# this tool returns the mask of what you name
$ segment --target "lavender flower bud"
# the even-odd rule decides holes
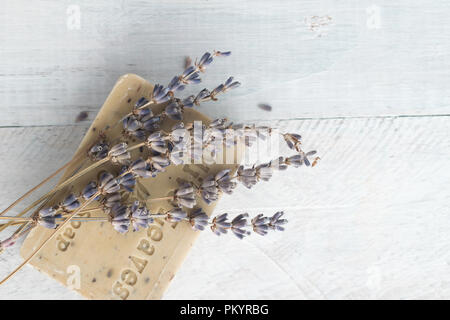
[[[180,186],[175,192],[174,199],[180,207],[183,206],[189,208],[193,208],[196,204],[195,192],[194,188],[191,183],[184,183],[180,185]]]
[[[86,200],[87,200],[93,196],[98,190],[96,182],[92,181],[90,182],[89,182],[83,190],[82,193],[83,198]]]
[[[179,208],[174,208],[167,212],[167,216],[166,219],[171,222],[178,222],[186,218],[187,215],[186,212]]]
[[[227,219],[228,214],[226,213],[225,213],[213,218],[212,223],[211,229],[218,237],[222,234],[226,234],[229,228],[230,229],[231,227],[231,223],[227,221],[228,217]]]
[[[304,162],[306,166],[310,166],[311,164],[308,158],[308,157],[316,154],[316,151],[310,151],[306,153],[306,154],[302,152],[301,153],[303,156],[303,162]]]
[[[181,76],[183,78],[187,77],[190,74],[194,72],[195,68],[194,66],[189,66],[189,67],[185,69],[185,70]]]
[[[101,159],[105,158],[108,154],[109,147],[106,142],[102,141],[91,147],[91,148],[88,152],[88,156],[95,161],[101,160]]]
[[[130,219],[129,208],[125,206],[119,205],[117,205],[113,207],[111,211],[112,217],[111,221],[113,228],[117,231],[121,233],[125,233],[127,232],[131,222]]]
[[[46,207],[48,208],[44,208],[39,211],[39,217],[43,218],[47,217],[51,217],[55,215],[57,211],[56,210],[54,207]]]
[[[153,113],[151,109],[149,108],[140,108],[142,109],[137,109],[132,112],[137,116],[142,123],[142,119],[147,119],[152,117],[153,115]]]
[[[238,179],[243,185],[249,189],[251,189],[258,181],[256,174],[256,169],[254,168],[250,168],[246,169],[245,170],[243,166],[240,166],[237,171]]]
[[[153,170],[155,170],[157,172],[164,172],[166,167],[170,165],[170,160],[163,156],[151,156],[153,157],[149,157],[149,162],[150,160]]]
[[[300,151],[301,137],[299,134],[292,134],[286,133],[288,134],[284,134],[283,137],[285,140],[288,147],[293,150]]]
[[[247,212],[243,214],[240,214],[233,219],[231,223],[231,229],[234,234],[240,239],[242,239],[246,236],[250,234],[250,232],[244,229],[247,225],[247,221],[246,219],[248,216]]]
[[[184,107],[192,108],[194,105],[194,103],[195,97],[192,95],[182,100],[181,103],[183,106]]]
[[[267,234],[269,229],[268,223],[269,219],[269,218],[263,216],[263,214],[259,214],[251,220],[252,228],[254,232],[259,234],[263,236]]]
[[[231,55],[231,51],[227,51],[223,52],[219,51],[215,51],[214,54],[216,56],[229,56]]]
[[[155,116],[148,118],[144,118],[142,121],[143,125],[142,123],[144,129],[150,132],[153,132],[160,129],[160,123],[162,119],[161,116]]]
[[[258,179],[265,181],[269,181],[272,176],[273,170],[271,167],[266,164],[264,165],[263,165],[256,167],[257,175]]]
[[[118,156],[127,152],[127,147],[128,147],[127,143],[123,142],[121,143],[119,143],[113,146],[109,152],[109,155],[113,157]]]
[[[105,198],[103,202],[103,205],[108,209],[110,209],[117,205],[119,205],[121,200],[121,196],[120,193],[113,193],[105,196]]]
[[[208,224],[208,220],[209,218],[204,211],[200,208],[198,208],[189,214],[189,223],[191,224],[192,228],[196,230],[203,231]]]
[[[216,185],[216,181],[215,181],[213,176],[210,176],[204,180],[200,188],[201,196],[204,201],[209,205],[210,204],[218,199],[219,191]]]
[[[213,60],[213,59],[212,55],[208,52],[206,52],[200,59],[197,65],[201,71],[204,71],[205,67],[206,66],[210,64]]]
[[[137,109],[142,107],[148,103],[149,102],[145,97],[141,97],[135,104],[134,108]]]
[[[297,154],[290,157],[286,158],[285,162],[289,165],[291,165],[295,167],[298,167],[302,165],[303,163],[303,156],[301,154]]]
[[[136,178],[134,174],[132,173],[127,173],[127,174],[120,176],[117,180],[118,184],[123,187],[126,191],[131,192],[133,192],[134,188],[134,187],[136,184]]]
[[[179,106],[177,102],[173,101],[165,108],[165,112],[170,119],[174,120],[179,121],[183,119],[183,111],[181,107]]]
[[[169,91],[174,92],[178,91],[182,91],[185,87],[182,83],[180,79],[180,77],[176,76],[175,77],[174,76],[168,86]]]
[[[99,181],[100,183],[99,188],[103,194],[118,192],[120,189],[120,185],[117,183],[117,179],[110,173],[105,171],[100,174],[100,178]]]
[[[288,166],[285,162],[285,161],[284,157],[281,157],[280,155],[280,157],[269,162],[268,166],[275,170],[279,170],[281,171],[286,170]]]
[[[161,131],[159,131],[152,133],[147,139],[147,145],[149,149],[155,151],[159,153],[166,153],[167,151],[167,146],[163,136],[162,135]]]
[[[156,103],[162,103],[167,101],[170,99],[169,90],[168,88],[164,88],[164,86],[157,84],[154,87],[154,89],[152,95],[152,100]]]
[[[45,208],[40,210],[39,212],[38,223],[42,226],[46,228],[52,229],[56,228],[57,224],[56,223],[56,218],[62,216],[58,214],[57,215],[57,210],[53,207],[48,207],[50,208]]]
[[[279,212],[275,213],[270,219],[268,226],[274,230],[284,231],[284,227],[281,226],[285,224],[289,221],[285,219],[280,219],[284,214],[283,210]]]
[[[149,177],[151,176],[151,172],[149,164],[141,158],[140,158],[136,160],[130,165],[130,171],[135,175],[139,177],[143,177],[144,178]]]
[[[187,84],[197,84],[201,82],[201,80],[198,72],[194,72],[187,77],[183,79],[183,82]]]
[[[111,161],[114,163],[127,164],[131,158],[131,154],[127,151],[128,145],[125,143],[119,143],[112,147],[109,153],[109,156],[111,156]]]
[[[147,208],[143,207],[139,207],[139,201],[135,201],[131,207],[130,209],[131,211],[131,220],[133,227],[133,231],[138,231],[140,227],[141,228],[146,228],[153,222],[153,218],[152,218],[148,215],[150,214]]]
[[[80,207],[80,203],[75,195],[72,193],[73,194],[69,194],[62,203],[61,206],[64,211],[69,212],[73,211]]]
[[[230,171],[229,169],[225,169],[216,174],[215,179],[215,180],[220,191],[224,192],[228,194],[231,194],[236,186],[236,182],[232,181],[231,182]]]
[[[211,95],[211,94],[209,90],[205,88],[206,89],[201,90],[197,95],[194,100],[194,104],[199,105],[201,101],[210,97]]]

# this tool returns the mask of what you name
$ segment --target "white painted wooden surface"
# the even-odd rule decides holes
[[[300,169],[276,175],[270,183],[223,198],[216,210],[236,213],[245,208],[250,214],[285,209],[290,220],[287,231],[264,238],[254,237],[244,240],[217,238],[208,233],[202,235],[165,295],[169,298],[450,298],[450,207],[448,187],[450,180],[450,107],[449,6],[445,1],[327,1],[46,1],[5,0],[0,2],[0,162],[3,168],[0,178],[0,205],[4,207],[67,160],[118,77],[123,73],[134,72],[153,82],[166,83],[182,69],[184,55],[197,56],[207,49],[232,50],[233,56],[215,61],[204,77],[206,86],[210,88],[232,74],[243,82],[243,86],[217,103],[204,105],[199,109],[212,117],[226,116],[232,120],[265,123],[302,133],[306,146],[317,149],[322,157],[320,165],[312,170]],[[76,294],[31,268],[26,268],[0,289],[0,298],[79,298]],[[332,17],[333,24],[320,38],[304,25],[304,18],[315,15]],[[19,262],[18,249],[0,254],[0,270],[3,275]],[[70,23],[74,8],[80,10],[80,29],[74,29]],[[260,112],[256,105],[262,101],[273,105],[273,112]],[[89,111],[88,121],[74,123],[79,111]]]

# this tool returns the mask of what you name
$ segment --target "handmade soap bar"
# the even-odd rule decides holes
[[[116,232],[108,222],[86,222],[72,221],[30,261],[31,265],[90,299],[160,299],[199,234],[187,222],[171,223],[164,220],[156,220],[149,228],[123,235]],[[75,154],[85,153],[92,144],[98,140],[100,132],[109,125],[110,129],[105,131],[109,141],[118,140],[122,129],[114,124],[132,109],[135,102],[142,96],[148,97],[153,88],[151,84],[136,75],[129,74],[120,78],[101,109]],[[130,197],[143,201],[149,198],[164,197],[178,187],[178,182],[182,179],[198,183],[209,174],[213,174],[225,168],[237,169],[235,165],[216,165],[191,164],[178,166],[169,166],[166,172],[160,174],[155,178],[140,179]],[[38,226],[28,236],[21,249],[22,256],[27,257],[52,231]],[[71,191],[77,192],[88,182],[96,179],[99,169],[79,179],[72,189],[62,190],[49,203],[56,203],[66,194]],[[199,120],[208,123],[209,119],[195,110],[187,109],[184,115],[184,123]],[[146,202],[152,213],[170,208],[171,204],[167,201],[160,202]],[[87,166],[90,161],[82,160],[68,168],[62,179]],[[161,129],[168,130],[176,123],[171,120],[165,120]],[[212,212],[214,206],[198,202],[208,215]],[[145,157],[146,151],[136,149],[132,155],[136,158],[140,152]],[[117,171],[118,167],[108,163],[103,168]],[[101,216],[105,214],[98,210],[84,215]],[[157,114],[163,107],[158,107],[152,110]],[[91,204],[91,208],[97,205]]]

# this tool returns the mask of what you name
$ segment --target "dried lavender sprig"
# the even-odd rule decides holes
[[[213,54],[206,52],[197,63],[197,58],[194,66],[188,66],[181,75],[173,77],[167,87],[157,84],[155,86],[149,101],[144,96],[138,100],[133,111],[121,119],[123,119],[134,114],[139,114],[140,110],[147,109],[151,105],[163,103],[173,99],[175,92],[183,90],[186,85],[200,83],[201,81],[199,76],[199,72],[205,72],[207,66],[212,62],[214,57],[231,55],[231,51],[222,52],[218,51],[214,51]]]
[[[214,57],[231,55],[231,51],[227,51],[223,52],[219,51],[214,51],[212,55],[208,52],[204,54],[198,63],[196,61],[194,70],[189,70],[189,65],[179,78],[181,82],[185,84],[192,83],[196,83],[200,82],[197,71],[204,72],[207,65],[211,63]],[[159,85],[155,85],[152,95],[152,100],[149,101],[144,98],[142,98],[137,102],[133,111],[136,110],[142,110],[149,106],[152,103],[160,103],[167,101],[167,97],[174,96],[170,94],[177,90],[182,89],[173,80],[167,89]],[[14,202],[0,213],[0,216],[7,212],[33,192],[35,190],[39,188],[64,169],[77,160],[76,158],[57,170],[51,175]],[[94,160],[99,160],[103,158],[108,149],[102,148],[101,142],[90,149],[90,154]],[[41,202],[39,202],[29,209],[18,215],[22,215]],[[140,114],[142,116],[147,112],[141,111]],[[134,115],[134,112],[130,113]]]
[[[103,150],[108,150],[106,157],[94,163],[90,166],[73,176],[39,199],[19,214],[22,215],[51,195],[60,190],[87,172],[110,160],[114,163],[127,163],[131,156],[130,156],[129,151],[145,145],[145,143],[141,143],[127,149],[127,145],[124,143],[119,143],[110,149],[103,146],[98,146],[94,149],[99,152]],[[149,159],[149,161],[155,169],[153,173],[164,171],[164,169],[170,162],[169,160],[175,160],[179,163],[179,159],[174,159],[170,154],[167,161],[158,157]],[[294,166],[304,163],[309,166],[310,162],[308,156],[313,155],[316,151],[305,153],[299,149],[298,143],[295,143],[296,150],[300,150],[301,157],[298,159],[293,158],[287,160],[291,160]],[[209,128],[214,129],[216,133],[221,132],[225,129],[230,127],[230,125],[226,125],[224,119],[218,119],[210,124]],[[172,138],[167,139],[166,135],[163,140],[168,140],[173,144],[171,149],[175,152],[179,152],[180,149],[182,155],[185,150],[182,148],[175,148],[175,142]],[[293,134],[284,134],[283,137],[291,137],[286,141],[291,141],[293,136],[299,141],[300,136]],[[206,191],[205,196],[209,196],[210,201],[214,201],[218,198],[212,194],[208,194]],[[254,184],[254,182],[248,181],[255,178],[246,178],[245,186],[250,186]],[[147,143],[150,149],[155,147],[155,146],[150,139]],[[239,128],[250,129],[255,129],[255,127],[241,126]],[[173,131],[183,131],[179,128]],[[257,136],[262,137],[263,135],[257,133]],[[314,165],[318,158],[318,156],[313,163]],[[161,139],[160,144],[165,142]],[[194,135],[193,140],[197,137]],[[232,183],[229,187],[233,187]],[[167,135],[171,137],[171,134]]]
[[[237,237],[241,239],[251,234],[251,231],[264,236],[271,230],[285,231],[283,225],[289,221],[280,218],[285,214],[281,211],[276,213],[271,217],[264,217],[261,213],[249,221],[247,213],[237,215],[233,220],[229,221],[227,213],[221,214],[210,219],[205,212],[200,208],[194,209],[189,215],[183,210],[179,208],[173,208],[164,213],[152,214],[148,214],[148,209],[146,212],[146,221],[139,226],[146,229],[153,221],[154,217],[162,217],[171,222],[187,221],[191,225],[194,230],[203,231],[209,225],[212,232],[219,236],[226,233],[230,230]],[[133,222],[133,209],[129,209],[125,206],[120,206],[116,208],[117,212],[113,213],[112,225],[119,233],[126,233]],[[140,206],[136,202],[133,206]],[[136,231],[135,227],[132,231]]]

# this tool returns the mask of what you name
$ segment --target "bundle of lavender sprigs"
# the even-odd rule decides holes
[[[228,123],[226,119],[217,119],[195,131],[192,123],[185,124],[181,122],[185,108],[191,108],[207,101],[216,101],[218,96],[241,85],[231,77],[212,90],[204,89],[197,94],[181,99],[175,95],[189,84],[197,84],[201,82],[200,76],[216,57],[229,56],[231,52],[214,51],[211,55],[208,51],[193,65],[188,66],[182,74],[173,78],[167,87],[157,84],[149,97],[143,97],[138,100],[131,111],[119,123],[105,128],[97,141],[84,153],[69,162],[13,203],[0,214],[0,221],[6,222],[0,227],[0,232],[10,225],[18,227],[11,236],[0,242],[1,250],[13,245],[16,241],[38,225],[55,230],[52,234],[19,266],[0,282],[2,284],[18,271],[40,251],[42,247],[55,237],[58,231],[71,221],[109,221],[114,229],[121,233],[147,228],[157,218],[163,218],[171,222],[185,221],[191,225],[193,229],[201,231],[207,228],[219,236],[230,231],[240,239],[254,232],[260,235],[265,235],[272,230],[282,231],[287,220],[282,218],[284,213],[280,211],[268,218],[261,213],[249,220],[247,212],[240,214],[230,220],[226,212],[210,218],[201,208],[196,208],[197,202],[202,201],[209,205],[217,200],[222,193],[231,194],[239,182],[249,189],[260,181],[269,181],[274,170],[285,170],[289,167],[314,166],[319,158],[310,159],[317,151],[304,152],[301,148],[301,135],[294,133],[280,133],[269,127]],[[170,200],[174,208],[162,213],[151,213],[145,204],[138,201],[126,202],[124,195],[133,191],[138,179],[153,178],[170,165],[180,165],[201,159],[204,154],[215,155],[224,148],[242,143],[246,146],[250,146],[258,139],[265,140],[275,132],[281,136],[289,148],[296,152],[288,157],[279,157],[267,163],[253,165],[249,167],[240,166],[234,175],[229,169],[223,170],[205,179],[198,185],[193,182],[186,181],[179,184],[172,196],[161,198],[148,198],[146,202]],[[80,160],[80,156],[90,163],[85,168],[68,178],[15,216],[4,216],[4,214],[37,189],[75,161]],[[46,206],[46,201],[65,188],[70,186],[85,174],[109,162],[118,165],[118,174],[105,171],[100,172],[98,180],[89,182],[79,194],[71,193],[62,197],[58,205]],[[111,129],[117,125],[121,125],[123,129],[122,141],[115,144],[107,141],[104,132]],[[166,118],[178,121],[169,132],[161,131],[160,124]],[[140,148],[146,148],[149,157],[133,159],[131,151]],[[104,217],[79,217],[83,212],[101,209],[104,213]],[[152,107],[165,104],[163,111],[157,115],[152,112]],[[85,209],[92,202],[98,203],[95,208]],[[24,217],[32,209],[31,215]],[[130,145],[135,140],[141,141]],[[186,208],[192,209],[188,214]]]

